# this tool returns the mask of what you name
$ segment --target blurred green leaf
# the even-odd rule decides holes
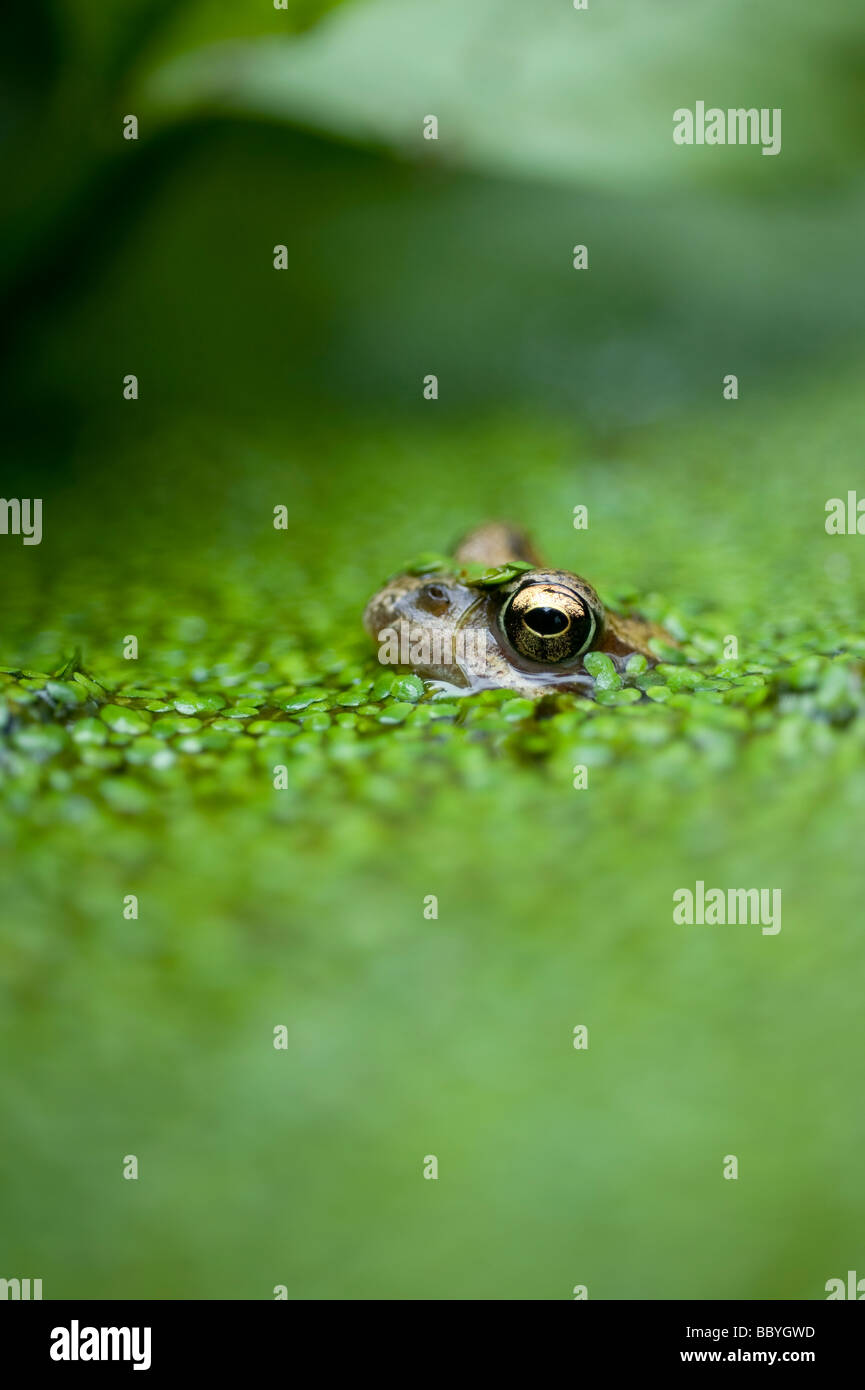
[[[309,36],[218,45],[167,64],[154,73],[146,91],[166,112],[217,109],[278,117],[400,153],[509,175],[630,189],[695,184],[781,188],[803,179],[821,182],[848,176],[861,161],[865,140],[861,92],[865,12],[843,0],[765,0],[757,7],[749,0],[631,1],[577,12],[564,0],[367,0],[341,10]],[[758,148],[684,148],[672,144],[672,112],[699,99],[724,107],[783,108],[782,157],[765,159]],[[439,118],[439,140],[422,139],[422,121],[428,113]]]

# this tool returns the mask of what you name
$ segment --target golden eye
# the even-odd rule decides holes
[[[501,616],[502,625],[509,640],[519,653],[531,660],[553,664],[574,658],[587,649],[594,637],[597,624],[592,608],[579,594],[559,584],[547,583],[530,583],[515,593],[508,601]]]

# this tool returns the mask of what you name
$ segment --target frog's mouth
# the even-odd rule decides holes
[[[471,621],[478,614],[484,612],[489,601],[489,596],[482,593],[470,600],[454,624],[456,630],[464,629],[471,626],[479,626]]]

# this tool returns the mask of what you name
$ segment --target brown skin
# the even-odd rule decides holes
[[[388,632],[408,633],[404,662],[420,675],[458,694],[485,688],[506,688],[533,699],[556,690],[590,693],[593,682],[582,661],[589,650],[608,653],[619,670],[635,651],[654,661],[647,642],[653,637],[671,638],[662,628],[635,618],[622,617],[604,609],[594,589],[582,578],[569,572],[546,569],[522,529],[503,523],[488,523],[470,532],[456,548],[454,569],[473,561],[491,568],[520,561],[535,567],[494,588],[470,584],[454,574],[402,575],[391,580],[368,602],[363,623],[385,655]]]

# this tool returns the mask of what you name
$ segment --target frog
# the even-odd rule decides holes
[[[432,557],[391,578],[367,603],[362,620],[368,633],[378,643],[380,663],[408,667],[439,690],[455,696],[497,687],[534,699],[556,691],[591,694],[594,683],[584,659],[592,652],[606,653],[620,673],[631,656],[639,653],[651,667],[657,661],[651,645],[656,638],[672,644],[674,639],[660,626],[639,617],[614,613],[602,603],[596,590],[583,576],[546,566],[523,527],[495,520],[475,527],[458,541],[448,562]]]

